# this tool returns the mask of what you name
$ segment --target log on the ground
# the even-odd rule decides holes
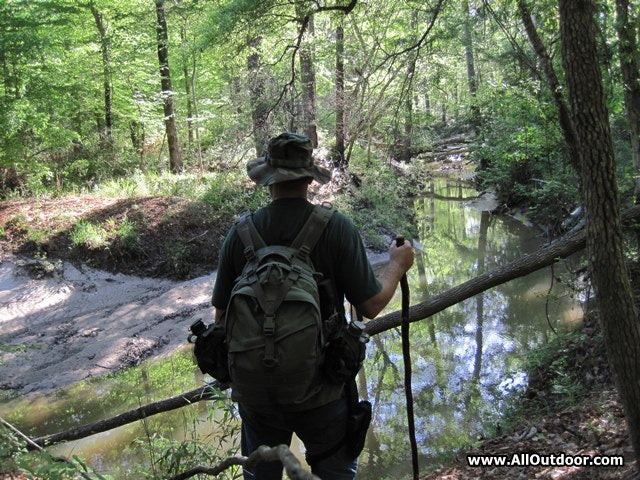
[[[577,252],[586,247],[586,231],[582,229],[567,237],[558,240],[534,252],[495,270],[480,275],[412,307],[409,313],[410,322],[423,320],[443,310],[496,286],[529,274],[546,267]],[[369,321],[365,330],[370,336],[398,327],[401,323],[401,313],[396,311]],[[622,212],[622,220],[626,225],[640,217],[640,206],[634,206]]]
[[[496,286],[526,275],[552,264],[584,248],[586,243],[586,232],[581,230],[571,235],[557,241],[505,266],[481,275],[448,290],[410,308],[409,315],[410,323],[425,319],[449,307]],[[219,398],[219,392],[227,387],[215,382],[174,397],[149,404],[111,418],[58,433],[34,439],[34,443],[42,446],[81,438],[115,428],[156,414],[175,409],[204,400]],[[399,311],[368,321],[366,328],[367,334],[374,335],[395,328],[401,324],[401,315]],[[640,218],[640,206],[634,206],[622,212],[622,221],[627,225]]]
[[[448,145],[453,144],[466,143],[470,143],[473,139],[473,135],[469,134],[461,134],[435,141],[431,144],[435,147],[439,147]]]
[[[456,149],[446,150],[440,150],[433,152],[422,152],[418,154],[418,158],[423,159],[429,161],[436,161],[445,160],[447,157],[455,155],[462,155],[468,153],[469,149],[466,147],[461,147]]]

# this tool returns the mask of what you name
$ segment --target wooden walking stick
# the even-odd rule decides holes
[[[404,371],[404,378],[406,403],[408,426],[412,460],[413,476],[413,480],[419,480],[419,470],[417,444],[415,432],[415,423],[413,405],[412,382],[412,370],[410,350],[409,321],[409,313],[410,295],[407,277],[405,272],[400,281],[401,293],[401,313],[402,317],[401,330]],[[396,238],[396,246],[400,246],[404,244],[405,240],[401,235]]]

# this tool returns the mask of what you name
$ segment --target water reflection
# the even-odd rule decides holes
[[[550,271],[545,269],[494,288],[449,308],[428,319],[411,324],[411,337],[416,428],[422,468],[452,454],[455,449],[474,441],[476,436],[492,430],[509,401],[509,395],[525,385],[527,380],[522,371],[523,355],[533,347],[545,341],[553,328],[563,321],[578,322],[582,311],[556,284],[550,292]],[[480,274],[515,260],[539,247],[542,242],[533,229],[513,219],[492,215],[478,208],[477,193],[466,185],[436,178],[427,190],[427,195],[415,202],[419,234],[424,251],[417,253],[415,267],[409,273],[412,304],[416,304]],[[79,385],[57,396],[22,405],[11,403],[0,406],[0,414],[7,416],[29,435],[39,436],[109,417],[140,405],[171,396],[203,384],[189,355],[181,354],[156,366],[143,366]],[[373,337],[365,364],[358,378],[361,396],[374,404],[374,416],[361,461],[359,480],[399,479],[410,472],[400,333],[399,328]],[[150,463],[148,448],[140,444],[151,436],[183,440],[198,436],[220,446],[221,456],[237,447],[238,435],[230,429],[213,438],[212,431],[237,428],[237,423],[221,403],[214,408],[217,416],[212,422],[210,405],[201,403],[79,441],[57,446],[54,453],[82,456],[101,472],[115,474],[117,467],[122,469],[116,478],[131,478],[124,473],[131,464]],[[387,307],[387,312],[400,310],[400,294]],[[128,448],[138,442],[140,449]]]
[[[556,286],[550,293],[550,271],[545,269],[494,288],[449,308],[428,319],[411,324],[411,344],[416,426],[422,468],[452,454],[455,449],[473,442],[476,437],[494,429],[512,393],[525,385],[526,378],[522,371],[523,354],[547,339],[552,325],[561,322],[566,311],[576,314],[576,304]],[[480,208],[490,200],[476,202],[477,193],[470,187],[443,179],[434,179],[425,197],[416,201],[419,235],[425,251],[416,253],[416,266],[409,274],[413,305],[480,274],[503,265],[533,251],[541,245],[541,240],[533,229],[511,218],[494,216]],[[374,417],[361,462],[361,479],[399,478],[410,473],[410,465],[405,404],[403,389],[401,340],[399,328],[373,338],[365,367],[359,378],[360,393],[374,403]],[[386,311],[400,309],[399,294]]]

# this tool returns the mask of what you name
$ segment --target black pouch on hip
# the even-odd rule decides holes
[[[206,326],[201,320],[197,320],[190,328],[191,334],[188,338],[189,342],[194,344],[194,348],[193,353],[197,364],[202,372],[210,375],[215,379],[222,383],[226,383],[230,382],[227,355],[228,351],[225,336],[225,331],[224,326],[217,324]]]
[[[365,400],[359,400],[356,382],[354,378],[350,381],[345,385],[347,395],[349,399],[349,411],[345,444],[347,451],[353,458],[357,458],[363,450],[367,433],[372,417],[372,406],[370,402]]]
[[[348,453],[354,458],[358,458],[364,447],[366,436],[372,417],[372,407],[370,402],[366,401],[360,401],[355,405],[350,408],[347,426],[347,430],[346,445]]]

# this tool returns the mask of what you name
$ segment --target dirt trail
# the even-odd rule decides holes
[[[189,326],[197,317],[207,321],[212,317],[210,298],[215,274],[181,282],[159,279],[142,278],[100,271],[84,266],[78,268],[65,261],[50,277],[34,278],[29,273],[30,262],[10,255],[4,257],[0,263],[0,346],[0,390],[13,390],[12,394],[45,393],[80,380],[138,364],[142,359],[166,355],[185,345]]]

